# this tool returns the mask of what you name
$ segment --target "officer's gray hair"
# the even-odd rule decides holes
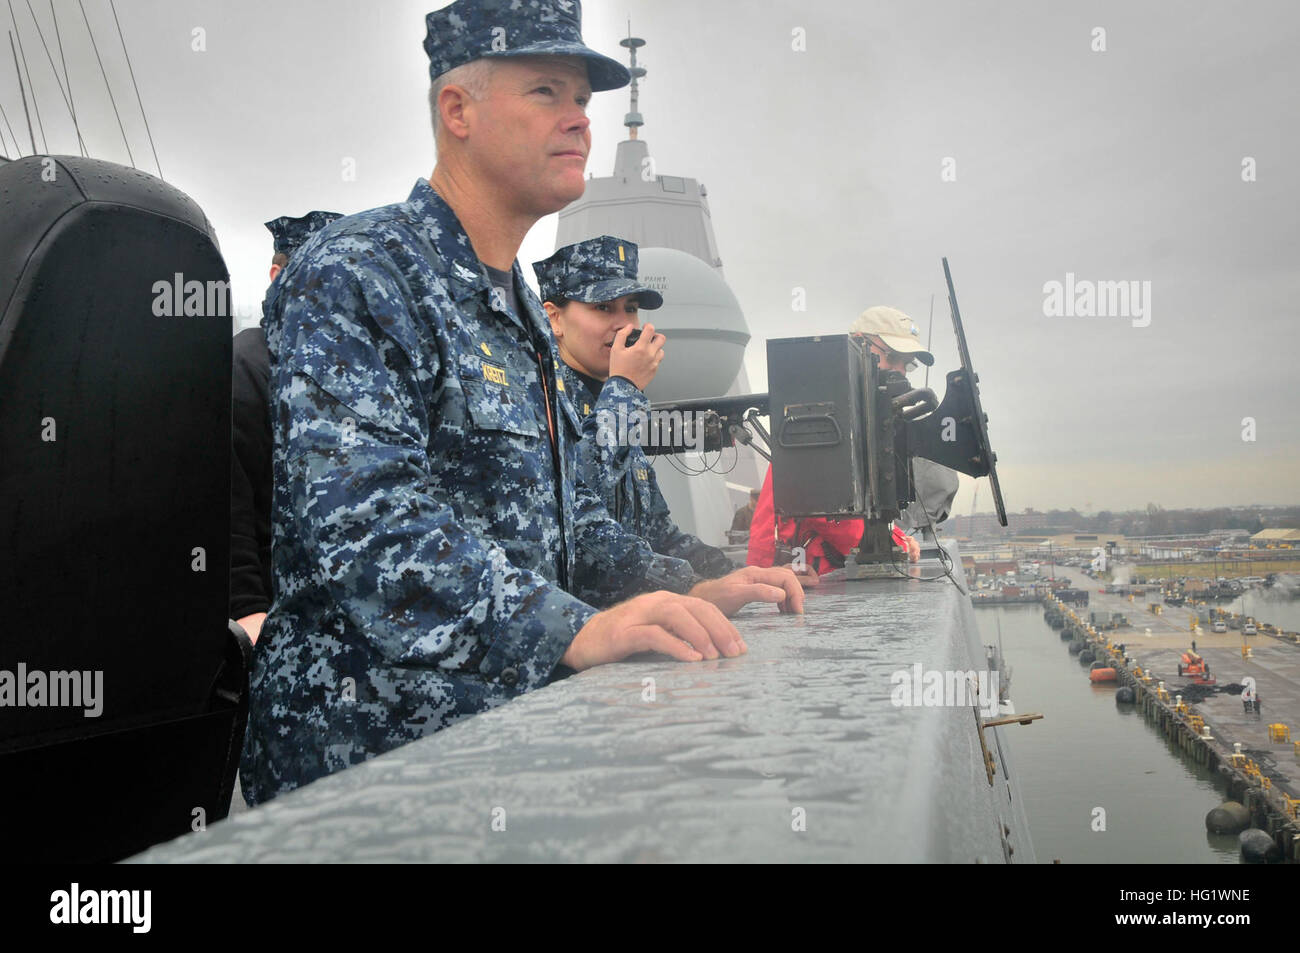
[[[486,97],[489,91],[491,80],[495,65],[489,58],[480,58],[461,65],[443,74],[436,79],[430,89],[428,95],[433,133],[436,142],[440,125],[438,101],[441,92],[446,86],[454,85],[463,88],[472,100],[478,101]]]

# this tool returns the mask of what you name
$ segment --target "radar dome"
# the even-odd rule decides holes
[[[650,322],[667,337],[666,358],[646,392],[652,401],[681,400],[726,395],[739,374],[750,335],[740,304],[722,276],[712,267],[693,255],[676,249],[657,247],[639,248],[639,279],[664,295],[662,308],[641,313],[642,323]]]

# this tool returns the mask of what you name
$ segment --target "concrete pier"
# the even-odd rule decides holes
[[[1300,862],[1300,744],[1300,662],[1300,638],[1269,626],[1252,637],[1235,630],[1215,634],[1202,622],[1194,633],[1190,624],[1205,607],[1162,607],[1160,614],[1151,613],[1147,603],[1160,601],[1154,596],[1134,599],[1098,592],[1099,585],[1093,584],[1088,608],[1071,608],[1049,598],[1044,611],[1063,613],[1066,632],[1089,643],[1100,660],[1113,664],[1119,684],[1135,688],[1137,707],[1192,759],[1222,773],[1231,799],[1240,801],[1250,810],[1254,825],[1272,836],[1288,862]],[[1193,639],[1217,684],[1213,687],[1196,685],[1193,677],[1178,675],[1182,653],[1190,649]],[[1215,688],[1242,684],[1247,677],[1254,679],[1261,705],[1260,714],[1244,711],[1239,689],[1223,692]],[[1107,631],[1088,625],[1089,612],[1122,612],[1131,624]],[[1292,740],[1279,740],[1268,736],[1271,724],[1287,725]],[[1251,649],[1248,657],[1242,655],[1243,643]]]

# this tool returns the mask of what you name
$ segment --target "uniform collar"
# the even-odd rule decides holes
[[[446,264],[449,291],[454,301],[460,303],[473,296],[490,293],[491,284],[484,266],[475,253],[467,234],[452,208],[432,187],[427,179],[420,178],[416,183],[407,201],[413,220],[421,225],[441,258]],[[512,319],[525,331],[531,325],[532,333],[547,341],[551,333],[548,319],[540,302],[525,283],[517,257],[510,269],[518,302],[524,313]]]
[[[559,363],[559,369],[569,390],[571,399],[580,406],[583,396],[587,390],[586,385],[579,373],[561,359]]]
[[[407,202],[413,221],[420,224],[446,266],[450,292],[454,300],[458,303],[473,295],[487,290],[490,285],[487,274],[473,249],[468,236],[455,213],[442,197],[435,192],[427,179],[421,178],[414,186]]]

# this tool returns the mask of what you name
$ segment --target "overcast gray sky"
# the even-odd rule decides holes
[[[755,390],[765,387],[765,338],[841,330],[869,304],[899,306],[924,327],[934,293],[936,370],[956,367],[939,258],[950,258],[1009,508],[1124,509],[1155,501],[1167,507],[1298,502],[1300,417],[1296,367],[1300,290],[1300,122],[1300,7],[1292,1],[1234,3],[859,2],[588,0],[583,31],[588,44],[617,57],[627,22],[646,40],[641,107],[658,172],[697,178],[707,186],[723,265],[755,335],[746,360]],[[427,114],[423,15],[434,3],[399,0],[117,0],[119,14],[166,180],[194,196],[213,220],[242,306],[255,309],[264,289],[272,244],[261,222],[318,208],[349,213],[402,199],[435,161]],[[128,158],[76,2],[55,0],[75,103],[91,155],[124,163]],[[1150,282],[1149,326],[1124,316],[1046,316],[1044,284],[1078,280]],[[154,165],[107,0],[84,0],[138,166]],[[72,127],[24,1],[14,4],[51,153],[77,153]],[[609,174],[627,103],[626,90],[596,95],[589,172]],[[22,106],[6,49],[0,103],[26,150]],[[519,255],[525,267],[554,249],[555,217],[539,222]],[[51,45],[50,0],[32,0]],[[807,312],[790,310],[795,287],[807,290]],[[1255,420],[1256,440],[1241,439],[1245,417]],[[1243,181],[1244,158],[1255,160],[1256,181]],[[955,511],[971,507],[966,483]]]

